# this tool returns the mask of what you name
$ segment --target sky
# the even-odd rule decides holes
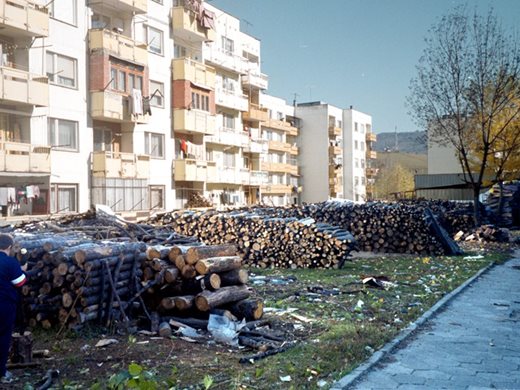
[[[520,17],[520,0],[282,0],[206,0],[217,8],[240,19],[241,31],[261,40],[261,71],[269,76],[269,88],[265,93],[285,99],[291,105],[296,97],[296,102],[322,101],[341,108],[348,108],[352,105],[354,109],[371,115],[374,133],[424,130],[417,127],[406,106],[406,98],[409,94],[410,81],[415,75],[415,67],[424,49],[424,40],[430,27],[457,5],[466,4],[470,10],[476,9],[480,14],[486,14],[491,7],[505,29],[518,29]]]

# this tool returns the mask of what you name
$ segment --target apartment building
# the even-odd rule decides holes
[[[350,108],[343,110],[343,120],[344,130],[343,134],[344,178],[344,194],[346,199],[357,201],[365,201],[369,199],[373,196],[373,187],[376,173],[374,165],[377,154],[373,149],[373,145],[377,139],[375,134],[372,131],[372,119],[370,115],[354,110],[351,105]]]
[[[267,152],[261,156],[261,170],[267,173],[267,183],[261,187],[261,201],[265,204],[279,206],[298,203],[300,194],[302,190],[299,181],[298,157],[299,151],[297,143],[299,119],[294,116],[295,107],[286,104],[285,100],[268,95],[262,94],[260,100],[262,106],[268,110],[268,120],[261,124],[262,139],[267,143]]]
[[[367,200],[367,191],[368,177],[373,182],[374,171],[370,170],[373,164],[366,159],[372,160],[377,157],[371,146],[376,139],[372,131],[371,117],[352,108],[342,109],[320,101],[297,104],[296,109],[296,115],[300,120],[300,135],[299,140],[300,154],[300,166],[303,190],[302,202],[318,202],[333,198],[338,198],[361,202]]]

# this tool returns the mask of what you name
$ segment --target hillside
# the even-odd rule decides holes
[[[427,154],[426,133],[423,131],[417,131],[415,132],[386,132],[377,134],[377,141],[375,144],[375,150],[379,152],[388,151],[397,151],[406,153]]]

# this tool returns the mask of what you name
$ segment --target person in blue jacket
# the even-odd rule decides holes
[[[13,376],[6,368],[10,347],[12,332],[16,317],[18,294],[16,288],[22,286],[26,281],[26,277],[18,261],[10,255],[11,248],[14,242],[12,237],[7,234],[0,234],[0,381],[3,383],[9,383],[13,380]]]

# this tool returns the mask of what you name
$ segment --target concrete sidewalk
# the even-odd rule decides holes
[[[496,265],[485,272],[470,283],[420,326],[409,336],[400,341],[393,351],[383,356],[375,365],[358,375],[351,373],[334,385],[331,389],[496,389],[520,389],[520,252],[516,252],[516,258],[502,265]]]

